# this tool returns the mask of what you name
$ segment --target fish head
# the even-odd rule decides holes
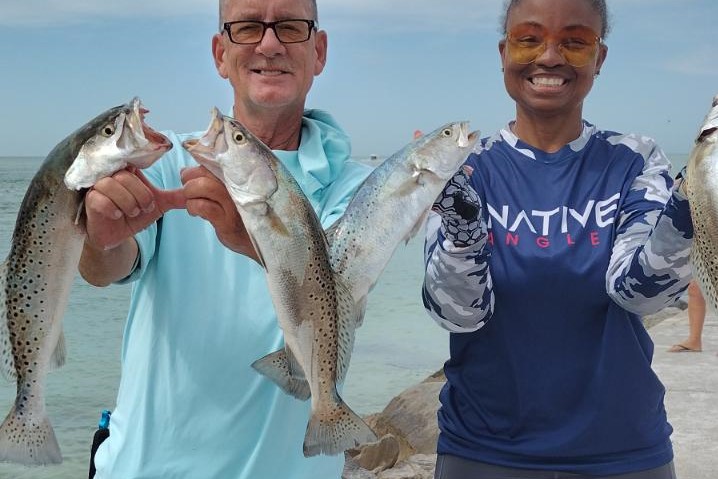
[[[183,145],[199,164],[203,165],[225,184],[236,205],[243,206],[259,203],[266,203],[278,188],[275,170],[276,158],[270,149],[259,140],[243,125],[235,119],[222,114],[219,109],[213,108],[211,124],[201,138],[184,142]]]
[[[418,175],[423,171],[430,171],[442,179],[447,180],[453,177],[470,153],[479,138],[480,131],[469,132],[469,123],[464,121],[446,124],[430,133],[416,139],[412,147],[415,151],[415,162],[414,167]]]
[[[72,163],[65,173],[64,182],[69,189],[76,190],[93,186],[99,179],[108,176],[130,165],[140,168],[146,168],[172,148],[172,144],[168,138],[148,126],[144,121],[144,115],[149,112],[143,107],[139,98],[135,98],[127,104],[111,109],[88,124],[90,130],[87,138],[82,144]]]
[[[687,162],[686,185],[686,190],[690,201],[699,202],[695,196],[700,191],[705,192],[713,189],[705,187],[707,182],[715,185],[716,172],[718,174],[718,95],[716,95],[713,100],[711,108],[704,120],[697,135],[694,146]]]
[[[718,135],[718,94],[713,99],[712,106],[704,121],[697,138],[696,142],[707,141],[715,142]]]

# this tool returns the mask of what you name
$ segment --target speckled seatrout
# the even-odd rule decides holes
[[[712,108],[704,120],[687,164],[685,183],[686,191],[689,201],[694,230],[694,237],[691,258],[695,277],[714,311],[718,311],[718,146],[718,95],[713,100]]]
[[[359,310],[363,310],[367,295],[388,263],[396,248],[402,241],[407,242],[421,227],[432,205],[448,181],[454,176],[468,156],[479,137],[479,131],[468,133],[468,122],[457,122],[447,124],[424,136],[420,136],[380,164],[362,183],[352,198],[342,217],[326,232],[330,246],[330,258],[334,271],[350,289]]]
[[[152,163],[171,147],[169,140],[143,123],[144,110],[136,97],[128,104],[110,109],[89,122],[62,141],[48,155],[29,185],[18,214],[8,257],[0,267],[0,328],[1,368],[4,375],[17,383],[17,396],[14,404],[0,428],[0,460],[30,465],[61,463],[62,456],[45,408],[44,391],[45,376],[49,369],[61,366],[65,359],[65,346],[61,323],[85,238],[84,218],[80,213],[85,191],[98,180],[130,165],[142,168]]]
[[[304,442],[304,455],[337,454],[358,444],[376,440],[374,433],[344,402],[337,391],[337,379],[345,376],[351,350],[349,331],[353,330],[357,318],[350,294],[340,282],[336,282],[329,260],[325,235],[315,211],[290,173],[269,149],[237,121],[223,115],[215,108],[210,126],[201,139],[188,141],[184,145],[196,160],[224,182],[240,214],[266,273],[268,285],[279,324],[283,331],[285,342],[284,348],[256,361],[252,366],[280,386],[286,392],[304,401],[311,396],[311,413]]]

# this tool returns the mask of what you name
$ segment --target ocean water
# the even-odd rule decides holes
[[[129,286],[92,287],[77,277],[63,321],[68,353],[66,366],[48,375],[46,394],[47,409],[63,453],[63,465],[31,468],[0,463],[0,479],[75,479],[87,476],[90,446],[101,410],[113,408],[119,380],[120,345],[129,297]],[[357,332],[355,347],[344,389],[344,398],[358,413],[365,414],[380,411],[395,395],[441,368],[448,355],[448,334],[434,323],[424,312],[420,297],[420,287],[422,279],[422,238],[415,238],[406,245],[400,245],[370,296],[363,325]],[[41,158],[0,158],[0,257],[3,261],[8,253],[17,212],[30,180],[41,163]],[[0,379],[0,415],[4,416],[14,401],[16,386]],[[688,155],[669,155],[673,163],[673,175],[685,164]]]
[[[75,479],[87,477],[90,446],[102,409],[114,407],[120,371],[120,346],[129,298],[129,286],[92,287],[78,277],[75,282],[64,319],[64,328],[67,344],[67,361],[64,367],[47,376],[46,405],[64,457],[62,465],[30,468],[0,463],[0,479]],[[382,277],[370,295],[363,325],[357,332],[354,352],[342,395],[350,406],[360,414],[378,412],[398,393],[441,368],[448,355],[448,334],[433,322],[423,310],[420,294],[422,275],[422,238],[417,237],[405,245],[400,245]],[[42,158],[0,158],[0,260],[4,261],[9,251],[16,216],[30,180],[41,164]],[[4,418],[14,401],[16,386],[0,378],[0,419]]]

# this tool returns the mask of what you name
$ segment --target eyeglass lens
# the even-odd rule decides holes
[[[311,34],[311,22],[303,20],[285,20],[276,22],[242,21],[228,23],[228,31],[231,41],[242,44],[249,44],[261,42],[267,28],[269,28],[273,30],[278,40],[283,43],[297,43],[307,41]]]
[[[529,23],[516,25],[507,35],[508,53],[513,61],[520,64],[530,64],[546,51],[549,42],[552,42],[558,46],[558,50],[569,64],[575,67],[581,67],[587,65],[595,57],[600,39],[596,33],[588,27],[578,26],[566,28],[554,33],[550,32],[544,27]]]

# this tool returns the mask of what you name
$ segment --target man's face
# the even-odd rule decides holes
[[[326,61],[327,43],[326,32],[313,30],[307,42],[284,44],[278,40],[273,30],[267,29],[261,41],[256,44],[236,44],[231,42],[226,32],[213,37],[213,53],[219,74],[230,81],[234,90],[235,110],[248,112],[275,109],[303,110],[306,96],[312,84],[314,76],[320,74]],[[245,20],[273,21],[291,19],[301,19],[314,20],[310,0],[228,0],[225,4],[222,22]]]

